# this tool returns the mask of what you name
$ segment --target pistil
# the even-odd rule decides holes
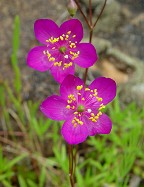
[[[59,48],[59,50],[63,55],[66,51],[66,48],[67,47],[63,46]]]
[[[84,112],[85,108],[83,105],[79,105],[77,109],[77,112]]]

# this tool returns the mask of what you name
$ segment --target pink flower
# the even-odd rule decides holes
[[[86,140],[87,136],[93,136],[96,134],[109,134],[111,130],[112,126],[112,122],[106,114],[102,113],[102,109],[105,108],[105,105],[112,101],[116,94],[116,83],[112,79],[103,77],[98,78],[93,81],[88,88],[85,88],[84,82],[79,78],[72,75],[68,75],[61,84],[60,89],[60,96],[56,95],[53,95],[49,97],[41,104],[40,108],[43,113],[49,118],[60,121],[61,120],[65,120],[61,131],[64,138],[69,144],[78,144]]]
[[[49,70],[53,76],[55,80],[61,83],[65,77],[69,74],[74,74],[75,64],[75,63],[81,67],[86,68],[90,67],[91,66],[96,62],[97,58],[96,50],[95,49],[93,45],[89,43],[80,43],[83,37],[83,30],[82,25],[80,21],[76,19],[72,19],[64,22],[60,27],[53,21],[49,19],[40,19],[35,21],[34,28],[35,35],[37,39],[37,40],[43,44],[43,46],[36,47],[30,50],[28,54],[27,60],[27,64],[32,68],[39,71],[43,72]]]

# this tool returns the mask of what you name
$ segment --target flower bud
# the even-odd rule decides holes
[[[67,9],[71,17],[72,15],[72,17],[76,14],[77,8],[77,6],[75,2],[73,1],[75,0],[69,0],[67,5]]]

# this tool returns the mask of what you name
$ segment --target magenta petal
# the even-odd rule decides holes
[[[93,122],[89,119],[85,117],[84,120],[85,118],[85,124],[86,122],[89,133],[90,136],[93,136],[97,134],[109,134],[112,128],[112,123],[110,119],[106,114],[102,114],[99,118],[97,122]]]
[[[62,24],[60,27],[60,31],[61,35],[63,34],[67,34],[67,32],[71,31],[71,34],[69,36],[69,40],[73,41],[71,42],[77,41],[78,43],[82,40],[83,36],[83,28],[81,22],[77,19],[71,19],[67,21],[66,21],[63,23]],[[73,35],[77,35],[74,37],[73,39]]]
[[[101,77],[100,77],[96,79],[90,84],[89,88],[92,89],[97,89],[98,93],[98,97],[101,97],[103,99],[102,102],[105,105],[113,100],[116,95],[116,85],[115,81],[109,78]]]
[[[49,19],[39,19],[35,21],[34,28],[35,35],[38,41],[42,43],[47,45],[48,43],[45,41],[47,40],[51,37],[58,37],[59,35],[59,28],[57,24],[53,21]]]
[[[74,94],[77,99],[77,91],[76,87],[82,85],[83,87],[81,91],[82,92],[84,92],[84,82],[78,77],[76,77],[72,75],[68,75],[64,80],[61,85],[60,88],[60,93],[62,97],[63,98],[67,99],[68,97],[68,95],[73,94]]]
[[[68,68],[65,68],[63,71],[62,67],[54,66],[50,69],[51,73],[56,81],[60,83],[68,76],[66,75],[73,74],[74,74],[74,64]]]
[[[74,125],[73,126],[72,121],[74,117],[74,115],[72,115],[67,119],[69,120],[66,120],[62,127],[62,128],[61,132],[65,140],[70,144],[77,144],[81,143],[86,140],[86,139],[88,135],[88,130],[85,124],[81,125],[77,125],[75,128]]]
[[[47,71],[53,64],[53,63],[48,61],[48,57],[45,55],[44,55],[43,51],[47,50],[47,47],[43,46],[38,46],[40,47],[36,47],[30,50],[27,57],[27,62],[28,66],[29,66],[34,69],[42,72],[45,71]]]
[[[49,97],[45,100],[44,100],[40,106],[40,110],[49,118],[55,120],[65,120],[67,117],[71,112],[71,110],[69,110],[66,108],[67,104],[67,102],[61,98],[62,97],[55,95],[53,95]]]
[[[80,66],[84,68],[87,68],[91,66],[97,61],[98,57],[96,51],[96,50],[92,44],[88,43],[81,43],[77,45],[76,51],[80,51],[80,53],[78,57],[74,59],[74,62]]]

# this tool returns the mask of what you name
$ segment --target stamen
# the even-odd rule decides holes
[[[67,34],[71,34],[71,31],[68,31]]]
[[[69,109],[70,109],[70,105],[67,105],[66,108]]]
[[[60,40],[64,40],[65,39],[61,36],[60,35]]]
[[[62,65],[62,61],[58,62],[56,62],[55,61],[54,66],[56,66],[60,67]]]
[[[75,128],[79,123],[79,125],[83,125],[83,120],[82,122],[79,118],[75,117],[74,118],[72,121],[72,123],[74,126]]]
[[[90,89],[89,88],[85,88],[85,91],[90,91]]]
[[[64,63],[64,68],[62,69],[69,68],[71,65],[72,67],[72,62],[68,63]]]
[[[92,116],[89,118],[92,122],[97,122],[97,121],[102,114],[102,112],[98,112],[96,116],[95,117],[94,113],[89,114]]]
[[[83,85],[80,85],[75,88],[80,91],[83,87]]]

